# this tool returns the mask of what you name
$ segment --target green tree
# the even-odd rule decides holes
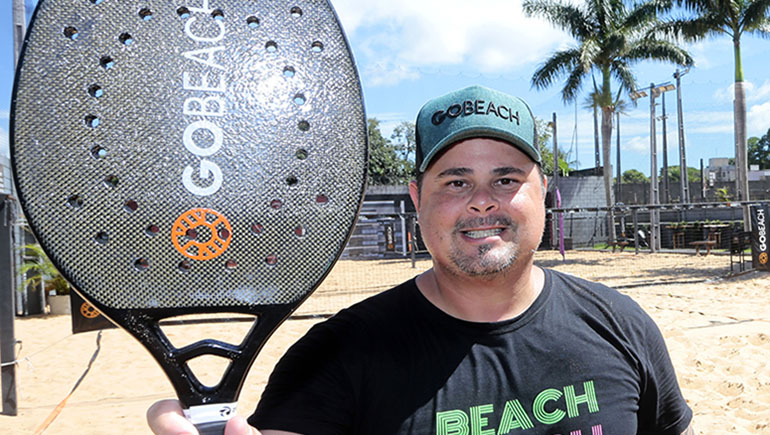
[[[678,164],[674,166],[669,166],[668,170],[669,180],[669,184],[672,186],[678,185],[680,181],[680,168]],[[687,167],[687,174],[688,182],[700,182],[700,170],[692,167]],[[661,167],[659,177],[663,177],[663,171]]]
[[[744,193],[738,200],[748,200],[747,162],[746,155],[747,142],[746,135],[746,104],[740,42],[743,34],[753,34],[765,37],[770,36],[770,20],[768,16],[770,0],[674,0],[693,16],[684,18],[673,18],[657,29],[657,33],[674,37],[680,37],[688,41],[698,41],[708,37],[721,36],[725,35],[730,37],[733,43],[735,68],[734,73],[734,130],[736,154],[739,190]]]
[[[648,183],[650,179],[641,172],[635,169],[630,169],[622,172],[622,179],[623,183]]]
[[[416,148],[416,142],[415,123],[408,121],[403,121],[395,127],[391,135],[391,140],[396,151],[402,160],[407,174],[413,174],[415,169],[414,161]]]
[[[594,89],[602,113],[601,122],[603,163],[605,167],[604,180],[607,206],[612,206],[612,175],[610,169],[610,155],[614,112],[623,90],[632,91],[637,87],[631,68],[632,64],[648,59],[666,61],[688,66],[694,63],[688,53],[671,42],[644,36],[645,31],[650,30],[658,23],[657,14],[659,7],[656,3],[644,3],[628,7],[620,0],[588,0],[584,3],[574,4],[565,0],[524,0],[523,7],[526,14],[544,17],[571,35],[576,40],[572,46],[555,53],[536,70],[532,78],[532,85],[538,89],[546,88],[556,82],[558,78],[566,76],[566,81],[562,90],[562,99],[568,103],[576,99],[585,79],[597,72],[602,80],[599,86],[594,80]],[[613,77],[620,84],[616,94],[612,90]],[[610,241],[614,241],[614,232],[610,232]]]
[[[394,145],[391,141],[383,136],[380,129],[380,122],[375,118],[368,118],[368,123],[369,157],[369,168],[368,181],[370,185],[390,185],[405,184],[409,182],[412,177],[413,171],[409,161],[402,157],[399,153],[399,147]]]
[[[553,128],[551,123],[535,117],[538,144],[540,148],[543,173],[549,176],[553,175],[553,151],[552,134]],[[558,149],[559,157],[559,163],[560,175],[566,175],[570,171],[568,159],[568,155],[560,148]]]
[[[760,138],[753,137],[748,140],[747,153],[749,164],[758,165],[760,169],[770,169],[770,129],[768,129],[767,133]]]

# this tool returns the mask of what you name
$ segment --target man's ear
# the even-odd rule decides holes
[[[414,205],[415,209],[419,215],[419,189],[416,181],[412,181],[411,180],[408,186],[409,188],[409,194]]]

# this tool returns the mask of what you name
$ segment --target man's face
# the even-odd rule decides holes
[[[545,218],[543,185],[536,164],[514,146],[498,140],[483,138],[473,138],[455,144],[434,161],[424,174],[420,193],[415,182],[410,183],[410,194],[419,214],[419,220],[424,241],[434,260],[434,266],[456,275],[485,277],[492,278],[505,271],[520,257],[530,258],[532,250],[537,248],[542,236]]]

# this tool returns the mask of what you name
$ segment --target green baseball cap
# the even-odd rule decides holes
[[[416,164],[418,172],[424,172],[434,157],[445,147],[466,139],[480,137],[498,139],[509,143],[530,157],[537,164],[541,164],[541,157],[537,143],[536,126],[533,114],[527,104],[519,98],[479,85],[473,85],[447,94],[429,101],[421,108],[416,121]]]

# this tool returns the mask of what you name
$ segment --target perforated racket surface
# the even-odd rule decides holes
[[[144,344],[164,368],[185,407],[235,401],[252,360],[272,331],[318,286],[340,254],[352,230],[363,195],[367,157],[365,119],[360,84],[349,47],[333,9],[326,0],[269,1],[265,0],[41,0],[30,24],[14,91],[11,128],[13,169],[21,202],[32,230],[55,265],[88,301]],[[181,349],[174,348],[158,328],[158,321],[166,317],[209,312],[253,313],[259,320],[240,346],[207,339]],[[206,353],[232,359],[222,381],[215,387],[202,386],[184,363]]]

